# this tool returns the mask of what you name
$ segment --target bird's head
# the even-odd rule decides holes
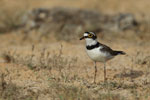
[[[81,41],[83,39],[88,40],[96,40],[97,38],[96,34],[93,32],[85,32],[83,36],[83,37],[80,38]]]

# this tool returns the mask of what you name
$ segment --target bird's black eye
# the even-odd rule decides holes
[[[89,39],[90,38],[93,37],[93,34],[88,34]]]

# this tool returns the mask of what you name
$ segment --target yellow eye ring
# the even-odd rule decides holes
[[[89,38],[93,37],[93,34],[89,34],[88,36]]]

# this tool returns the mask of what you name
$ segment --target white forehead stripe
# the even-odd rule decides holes
[[[96,36],[94,32],[86,32],[85,31],[84,36],[88,36],[88,34],[94,34],[92,35]]]
[[[93,32],[89,32],[94,35],[96,34]]]
[[[84,33],[84,36],[88,36],[88,33]]]

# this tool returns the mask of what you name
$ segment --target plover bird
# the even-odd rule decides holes
[[[86,51],[88,55],[94,62],[95,69],[94,80],[94,84],[96,80],[97,69],[96,62],[102,62],[104,65],[104,82],[106,82],[106,62],[111,59],[118,55],[125,55],[125,52],[121,51],[112,50],[111,48],[105,45],[100,43],[100,42],[97,41],[97,37],[95,33],[91,32],[85,32],[83,36],[83,37],[80,38],[80,40],[85,39],[86,43]]]

